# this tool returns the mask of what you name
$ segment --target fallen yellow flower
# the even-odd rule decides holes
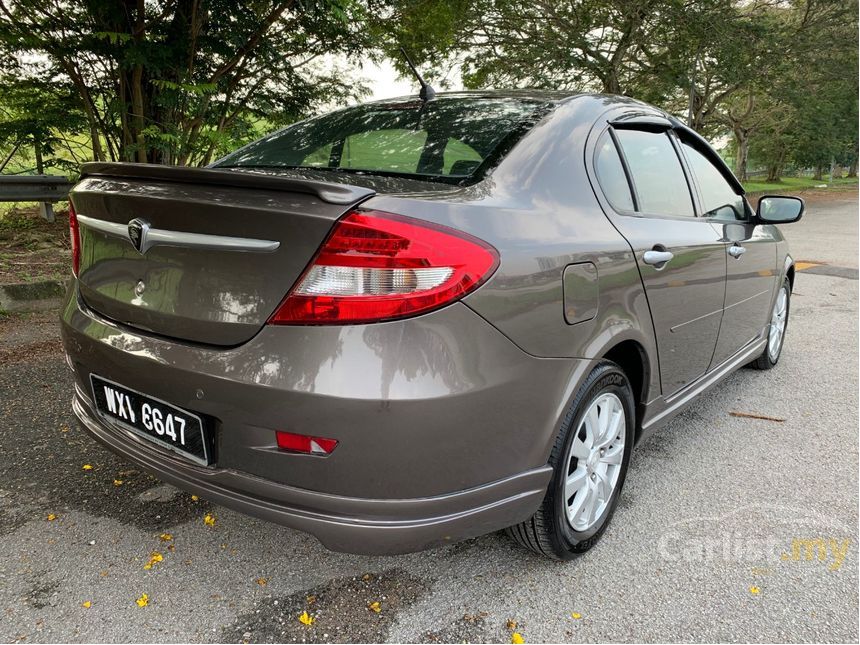
[[[148,594],[144,593],[134,602],[140,607],[144,607],[148,605]]]
[[[195,495],[191,495],[191,500],[195,502],[199,500],[199,497]]]
[[[114,479],[113,481],[113,485],[118,487],[119,486],[123,485],[124,481],[119,479]]]
[[[216,522],[216,518],[215,516],[210,514],[206,514],[203,521],[205,525],[210,526],[214,526]]]
[[[87,609],[91,607],[92,603],[88,600],[82,603],[82,607],[87,608]]]
[[[752,586],[749,588],[749,592],[754,595],[756,595],[760,593],[760,588],[756,586]]]
[[[172,534],[167,533],[164,533],[160,534],[159,539],[164,542],[172,541],[174,539],[173,538]]]
[[[381,604],[379,601],[375,601],[368,604],[368,608],[372,611],[376,613],[380,613],[381,611]]]
[[[83,470],[88,471],[93,469],[93,466],[89,464],[84,464],[82,467]]]
[[[52,521],[56,520],[58,516],[55,514],[52,513],[47,515],[47,519],[48,521]]]
[[[582,618],[582,616],[580,613],[576,612],[572,612],[571,615],[571,616],[573,619],[578,620]]]
[[[153,568],[154,564],[163,561],[163,555],[158,552],[152,552],[148,562],[143,568],[148,570]]]
[[[515,645],[520,645],[524,643],[525,643],[524,639],[520,633],[516,632],[515,631],[512,635],[511,639],[511,643]]]
[[[305,625],[310,626],[315,622],[315,618],[309,615],[307,611],[304,611],[298,618],[299,622]]]
[[[260,586],[265,586],[268,582],[268,578],[260,577],[255,580],[256,583]]]

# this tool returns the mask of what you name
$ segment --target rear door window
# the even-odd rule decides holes
[[[679,158],[667,133],[620,129],[615,132],[625,157],[638,198],[640,211],[647,214],[691,217],[695,216],[691,193]]]

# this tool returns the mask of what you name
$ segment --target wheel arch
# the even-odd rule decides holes
[[[628,338],[615,343],[603,353],[602,359],[609,360],[617,364],[625,374],[630,382],[636,404],[636,439],[639,436],[646,406],[649,399],[650,383],[652,372],[652,366],[645,347],[635,339]]]

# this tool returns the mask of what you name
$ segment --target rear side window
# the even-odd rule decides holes
[[[304,121],[247,146],[221,160],[215,167],[267,168],[311,168],[345,172],[405,176],[449,183],[468,183],[484,166],[500,158],[513,143],[551,109],[551,103],[531,99],[459,96],[438,98],[425,104],[417,101],[360,105]]]
[[[703,210],[703,216],[718,220],[738,221],[746,219],[746,209],[743,197],[737,194],[717,168],[702,154],[684,142],[684,151],[697,183],[701,194]]]
[[[598,182],[605,196],[615,209],[621,211],[631,211],[635,209],[628,181],[618,152],[609,132],[605,132],[599,140],[596,153],[595,166]]]
[[[652,132],[636,130],[617,130],[616,134],[628,165],[639,202],[639,210],[647,214],[693,217],[695,215],[691,194],[679,159],[668,134],[661,132]]]

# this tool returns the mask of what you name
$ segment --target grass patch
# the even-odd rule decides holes
[[[748,181],[743,184],[745,189],[749,193],[753,193],[772,192],[777,193],[781,192],[814,189],[818,186],[828,186],[828,179],[819,180],[815,180],[809,177],[785,177],[779,182],[773,183],[769,183],[762,181]],[[834,180],[831,187],[835,188],[858,185],[858,178],[842,178]]]

